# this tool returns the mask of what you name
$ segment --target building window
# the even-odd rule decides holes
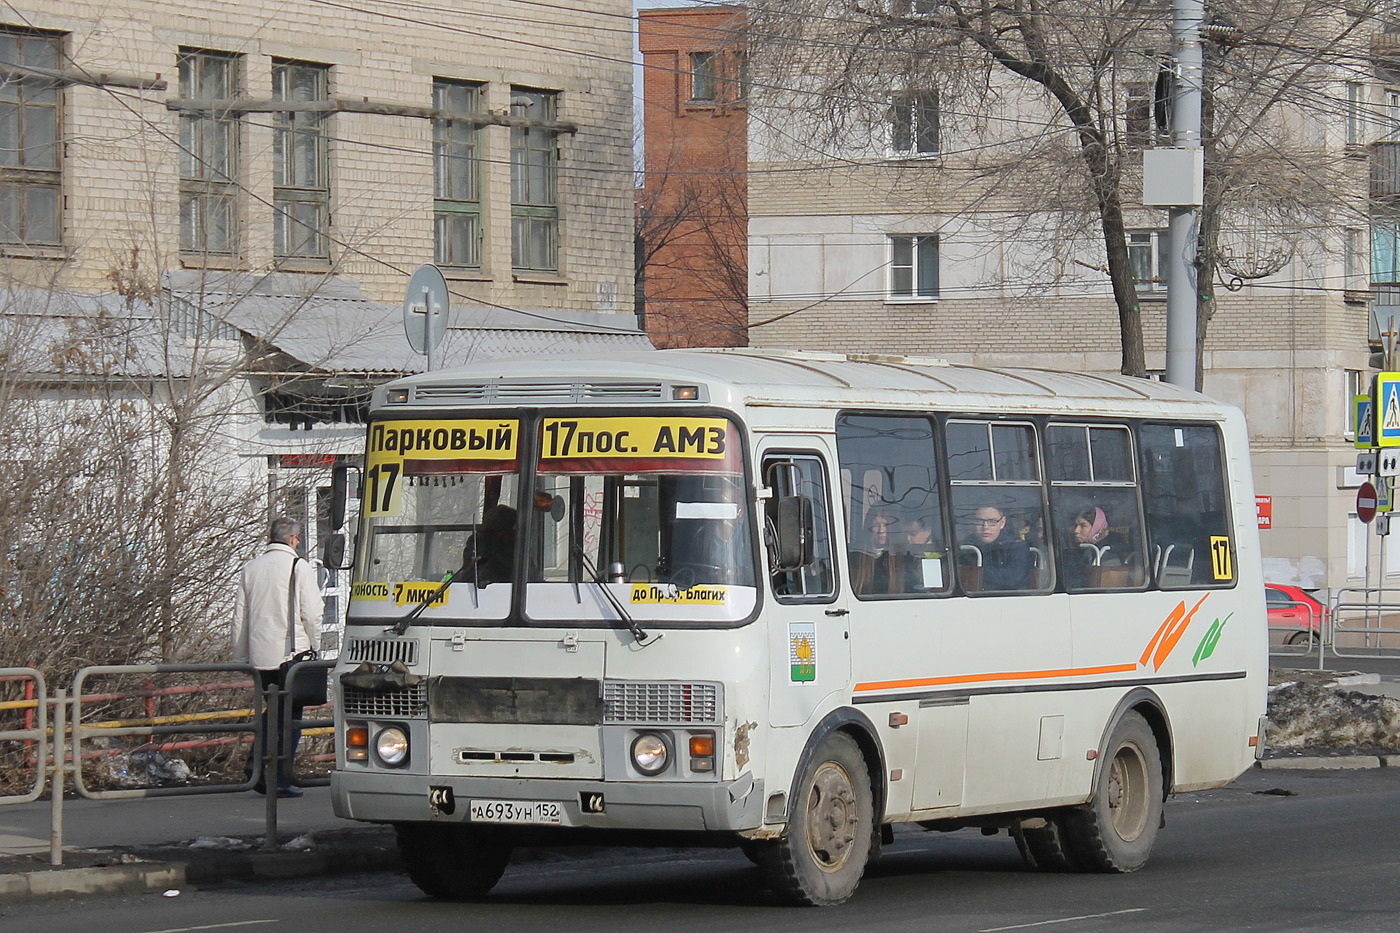
[[[1126,87],[1126,103],[1124,116],[1125,140],[1128,146],[1138,148],[1150,147],[1155,141],[1153,106],[1154,98],[1154,86],[1149,83],[1128,83]]]
[[[1384,93],[1385,140],[1390,141],[1400,140],[1400,89],[1387,88]]]
[[[1355,398],[1359,395],[1369,394],[1369,381],[1365,380],[1360,370],[1345,370],[1346,378],[1346,393],[1344,399],[1345,422],[1344,437],[1349,440],[1355,440],[1357,425]]]
[[[713,101],[715,97],[717,58],[715,52],[690,52],[691,72],[691,100],[700,101]]]
[[[937,90],[924,90],[896,94],[893,99],[892,112],[892,148],[895,152],[909,154],[934,154],[939,152],[940,140],[939,98]]]
[[[1363,112],[1365,105],[1365,86],[1358,82],[1347,82],[1347,96],[1345,130],[1345,144],[1349,146],[1363,145],[1365,141],[1364,122]]]
[[[222,254],[234,254],[238,245],[237,184],[241,124],[238,116],[216,106],[204,111],[182,111],[179,118],[180,140],[180,225],[182,250]],[[183,99],[224,103],[240,95],[240,57],[231,54],[182,48],[178,61],[178,79]]]
[[[1389,216],[1381,214],[1372,218],[1371,235],[1371,262],[1370,277],[1372,285],[1400,285],[1400,215]]]
[[[890,5],[892,15],[905,16],[914,15],[918,16],[931,15],[937,12],[938,6],[938,0],[891,0]]]
[[[1152,292],[1163,291],[1167,288],[1166,275],[1169,265],[1169,233],[1165,230],[1130,232],[1128,236],[1129,257],[1135,286],[1138,292]]]
[[[939,294],[939,237],[935,234],[918,235],[898,235],[889,237],[891,249],[890,274],[890,297],[896,299],[936,299]]]
[[[1364,264],[1363,231],[1355,228],[1346,228],[1344,232],[1343,268],[1344,290],[1348,292],[1360,292],[1368,289]]]
[[[513,126],[511,132],[512,205],[512,263],[516,270],[553,272],[558,270],[558,132],[555,127],[558,99],[556,92],[512,88],[511,117],[531,121],[529,126]]]
[[[280,258],[329,260],[330,191],[327,144],[328,112],[315,110],[287,110],[274,114],[274,255]],[[329,100],[329,67],[322,65],[277,60],[273,62],[272,85],[274,100],[296,104],[320,102]]]
[[[734,63],[737,86],[735,100],[746,100],[750,93],[750,60],[748,50],[740,50],[735,53],[735,59]]]
[[[438,80],[433,85],[433,106],[440,114],[433,123],[435,261],[441,266],[479,268],[482,231],[480,196],[480,153],[482,124],[472,119],[483,112],[483,87],[478,84]]]
[[[28,69],[59,70],[61,62],[63,38],[58,35],[0,29],[0,103],[0,243],[30,245],[59,245],[61,232],[60,215],[61,190],[59,106],[61,93],[59,81]]]

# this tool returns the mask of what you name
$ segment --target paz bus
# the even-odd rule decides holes
[[[1238,410],[1169,385],[1125,377],[973,368],[927,359],[745,350],[666,350],[632,354],[489,362],[397,380],[375,390],[368,430],[345,645],[338,662],[334,807],[340,817],[392,824],[412,881],[431,896],[481,897],[500,879],[515,845],[581,842],[735,844],[763,869],[781,901],[833,905],[849,897],[897,823],[1007,834],[1031,864],[1049,870],[1132,872],[1148,861],[1170,793],[1226,785],[1262,754],[1268,634],[1245,424]]]

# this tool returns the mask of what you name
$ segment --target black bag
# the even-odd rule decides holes
[[[298,671],[294,683],[290,685],[287,701],[294,707],[322,706],[328,702],[327,672],[319,668],[304,668]],[[296,597],[296,570],[301,558],[294,556],[289,581],[288,622],[286,650],[289,654],[295,646]],[[293,655],[279,666],[278,681],[285,689],[289,669],[295,664],[303,661],[319,659],[318,652],[312,648]]]
[[[288,701],[295,707],[308,707],[325,705],[328,700],[327,673],[324,669],[307,667],[298,670],[294,683],[289,686]],[[316,650],[307,650],[298,653],[279,666],[279,682],[286,688],[288,671],[295,664],[303,661],[319,659]]]

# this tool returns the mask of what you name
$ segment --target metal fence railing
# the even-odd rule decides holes
[[[1332,602],[1328,646],[1336,657],[1358,658],[1400,657],[1400,594],[1392,588],[1351,587],[1338,590]]]
[[[0,668],[0,766],[9,778],[0,784],[0,805],[26,803],[39,799],[45,789],[46,775],[45,765],[49,754],[49,737],[45,682],[42,673],[33,668]]]
[[[136,798],[243,792],[267,784],[265,850],[277,849],[277,787],[263,776],[278,774],[278,750],[289,748],[292,729],[313,740],[302,744],[302,753],[283,770],[294,786],[329,785],[329,765],[333,760],[333,722],[327,713],[291,718],[286,696],[305,677],[327,677],[334,661],[302,661],[288,668],[283,686],[273,683],[260,693],[256,670],[244,664],[117,665],[85,667],[76,674],[70,688],[48,693],[42,673],[30,668],[0,668],[0,805],[34,802],[48,790],[52,808],[50,863],[62,864],[63,800],[67,783],[83,798],[108,801]],[[280,741],[270,743],[262,733],[262,708],[279,729]]]

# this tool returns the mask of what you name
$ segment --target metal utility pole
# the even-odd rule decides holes
[[[1193,204],[1177,203],[1169,208],[1169,268],[1167,274],[1166,382],[1191,389],[1196,385],[1196,344],[1198,301],[1197,265],[1201,198],[1196,197]],[[1175,66],[1171,125],[1173,149],[1183,150],[1197,181],[1193,188],[1203,188],[1202,101],[1204,70],[1201,36],[1204,19],[1204,0],[1172,0],[1172,31]]]

